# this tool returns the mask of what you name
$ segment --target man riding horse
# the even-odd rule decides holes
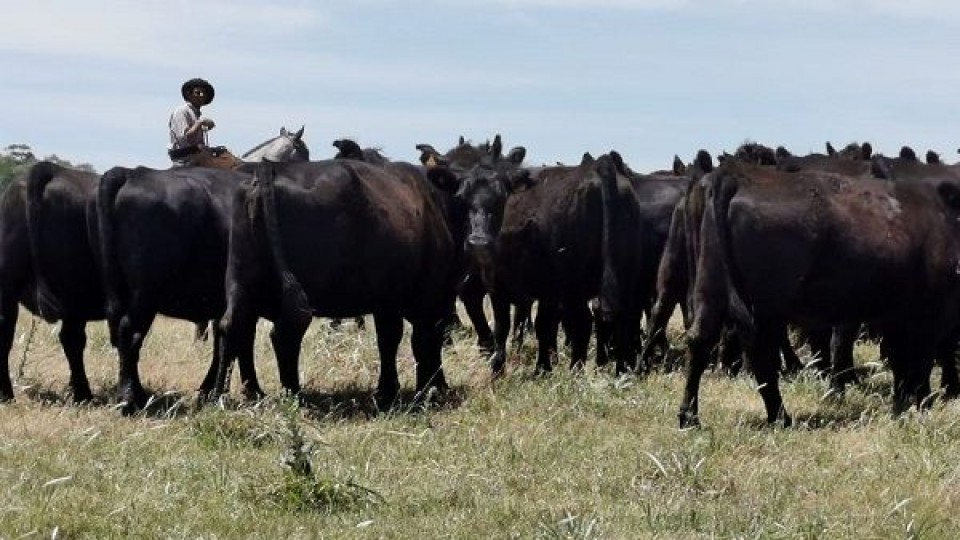
[[[201,108],[211,103],[215,95],[214,87],[206,80],[199,78],[187,80],[181,87],[181,94],[185,101],[171,113],[168,123],[170,140],[170,147],[168,153],[174,167],[191,165],[224,168],[235,168],[240,161],[223,147],[208,148],[206,132],[216,126],[212,119],[201,116]]]

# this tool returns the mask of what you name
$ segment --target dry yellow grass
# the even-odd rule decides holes
[[[68,403],[68,377],[53,327],[37,323],[17,385],[17,401],[0,407],[0,538],[214,538],[843,538],[956,538],[960,521],[954,510],[960,502],[960,411],[956,403],[938,404],[928,413],[889,417],[889,377],[881,370],[841,399],[825,398],[826,384],[807,374],[784,384],[785,399],[798,424],[789,430],[765,428],[761,403],[750,379],[707,374],[702,395],[703,430],[677,431],[675,417],[683,375],[658,372],[644,379],[614,379],[608,372],[567,373],[564,357],[554,376],[532,377],[532,344],[511,358],[509,375],[493,386],[468,334],[460,334],[444,356],[455,398],[441,407],[371,416],[369,399],[378,371],[372,327],[360,332],[350,323],[335,331],[318,319],[311,328],[303,348],[301,369],[310,407],[299,409],[279,397],[276,371],[263,324],[257,343],[258,373],[270,397],[259,404],[195,405],[192,394],[207,368],[210,344],[194,342],[190,324],[160,318],[146,343],[141,369],[145,385],[163,399],[144,414],[126,419],[110,405],[117,365],[102,323],[91,324],[87,367],[98,404],[77,406]],[[15,376],[19,370],[31,319],[23,315],[10,365]],[[281,464],[298,451],[313,464],[310,476],[293,474]],[[411,389],[413,372],[408,342],[401,347],[401,382]],[[866,344],[856,351],[860,364],[874,360],[876,349]]]

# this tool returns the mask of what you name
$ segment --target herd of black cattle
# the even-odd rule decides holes
[[[613,359],[617,373],[650,369],[666,354],[666,323],[679,305],[686,328],[686,380],[679,415],[681,426],[697,425],[699,381],[719,341],[742,356],[757,380],[769,422],[791,423],[778,388],[779,372],[799,365],[788,336],[788,324],[798,328],[838,392],[853,379],[853,344],[863,324],[881,338],[881,350],[892,372],[894,412],[929,403],[932,362],[940,361],[944,395],[960,394],[954,358],[960,332],[960,166],[943,164],[931,151],[923,162],[906,146],[895,159],[873,153],[868,143],[801,157],[750,142],[715,163],[701,150],[690,165],[675,157],[673,170],[640,175],[630,169],[617,152],[584,157],[578,166],[524,167],[525,150],[520,146],[504,154],[500,137],[477,146],[462,140],[445,154],[420,144],[421,165],[391,161],[348,140],[336,141],[336,158],[310,162],[306,153],[282,163],[248,163],[233,171],[192,166],[162,170],[116,167],[99,176],[40,161],[2,193],[0,208],[0,401],[14,398],[8,363],[20,304],[50,322],[61,321],[59,337],[69,363],[74,400],[92,399],[83,361],[86,322],[106,319],[119,357],[118,399],[132,412],[148,402],[137,368],[143,340],[157,314],[213,326],[214,356],[199,391],[213,396],[223,393],[235,360],[246,397],[262,396],[253,361],[255,326],[261,316],[274,323],[270,335],[283,388],[299,393],[298,360],[303,336],[313,317],[373,315],[381,364],[376,399],[388,408],[398,397],[397,353],[405,320],[410,323],[417,392],[448,388],[440,359],[458,295],[497,376],[504,370],[512,317],[523,321],[536,301],[537,370],[549,371],[555,361],[559,326],[563,327],[573,367],[584,365],[595,332],[597,364]],[[491,331],[482,306],[488,295],[495,320]]]

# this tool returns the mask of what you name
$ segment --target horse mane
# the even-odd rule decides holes
[[[282,136],[278,135],[261,143],[248,151],[241,156],[241,159],[248,157],[251,154],[261,149],[270,144]]]

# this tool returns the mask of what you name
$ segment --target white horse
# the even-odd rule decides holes
[[[258,145],[241,156],[242,160],[246,162],[259,162],[265,160],[275,162],[298,161],[309,161],[309,151],[302,139],[304,128],[302,127],[296,132],[291,132],[281,126],[279,135]]]

